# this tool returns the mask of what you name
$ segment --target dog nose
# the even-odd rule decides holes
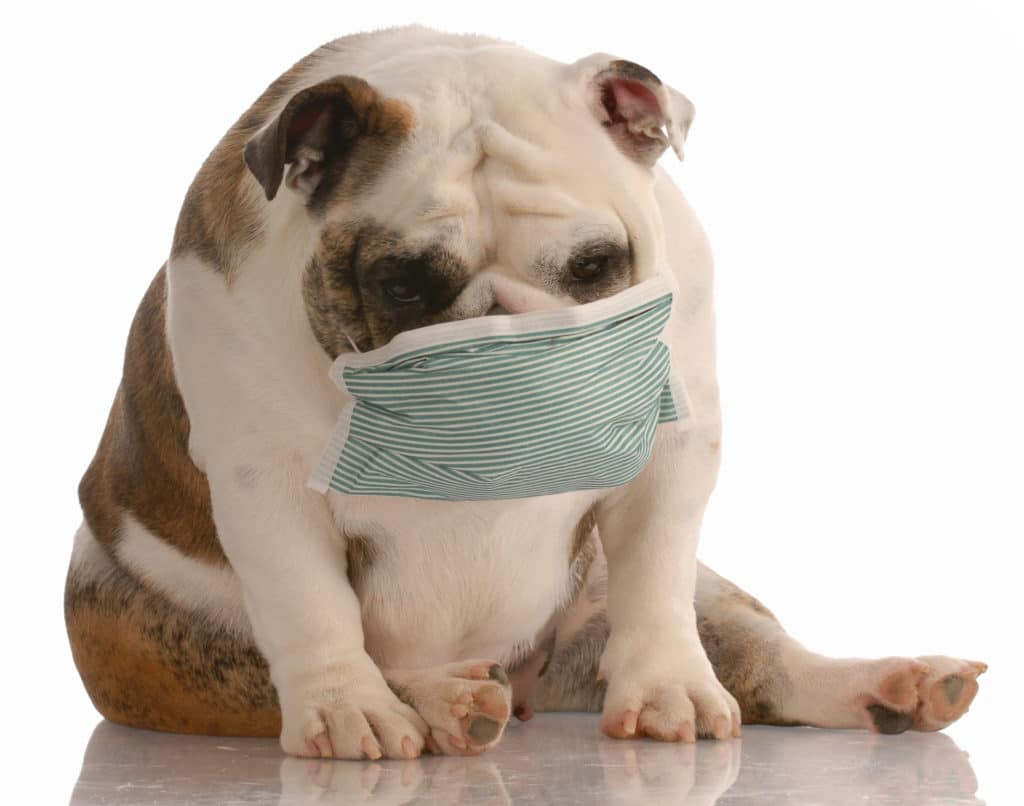
[[[568,302],[553,296],[541,289],[520,281],[496,275],[491,281],[494,305],[488,312],[494,312],[494,306],[499,307],[501,313],[515,314],[556,309],[565,306]]]

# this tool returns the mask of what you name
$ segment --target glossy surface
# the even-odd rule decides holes
[[[742,739],[686,745],[607,739],[600,734],[596,714],[539,715],[527,723],[514,722],[497,748],[473,759],[426,756],[418,760],[378,762],[314,761],[282,757],[276,741],[182,736],[136,731],[101,721],[91,737],[70,804],[298,804],[539,803],[591,804],[602,803],[673,804],[757,804],[981,804],[975,796],[977,781],[965,754],[943,733],[881,736],[855,731],[746,727]]]

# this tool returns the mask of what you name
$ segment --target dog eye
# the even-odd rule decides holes
[[[394,279],[383,282],[383,287],[384,293],[393,300],[402,304],[407,304],[419,301],[421,300],[421,290],[416,282],[410,279]]]
[[[611,262],[611,257],[607,254],[594,254],[580,257],[571,261],[569,266],[571,274],[577,279],[586,282],[592,282],[600,278],[607,270]]]

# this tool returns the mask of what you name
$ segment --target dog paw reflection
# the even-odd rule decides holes
[[[735,784],[740,771],[742,740],[693,744],[677,743],[660,745],[604,739],[598,749],[606,792],[613,793],[617,802],[630,803],[676,802],[692,806],[711,806]]]
[[[389,761],[378,763],[287,758],[280,765],[280,806],[320,803],[371,804],[375,806],[399,806],[410,803],[483,803],[504,806],[512,802],[497,766],[484,756],[461,758],[427,756],[412,761]]]
[[[951,803],[976,805],[977,781],[966,754],[942,733],[879,736],[862,732],[745,727],[743,738],[686,745],[643,740],[619,741],[602,736],[596,714],[540,714],[529,722],[511,726],[497,748],[477,757],[424,756],[412,761],[369,762],[284,758],[276,740],[186,736],[135,730],[101,721],[90,740],[70,804],[266,804],[280,806],[321,803],[370,804],[454,803],[506,805],[521,802],[608,802],[710,806],[717,802],[784,803]]]

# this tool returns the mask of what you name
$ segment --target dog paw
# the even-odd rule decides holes
[[[980,688],[976,678],[987,670],[987,665],[981,662],[960,660],[942,656],[931,656],[919,658],[929,668],[918,684],[919,703],[914,715],[913,729],[921,731],[934,731],[942,729],[961,717],[968,709]]]
[[[475,755],[495,745],[501,737],[512,711],[512,692],[508,676],[500,665],[488,660],[470,660],[424,670],[387,673],[389,683],[403,701],[412,706],[429,726],[428,748],[433,751],[453,755]]]
[[[627,647],[610,639],[602,658],[599,676],[608,680],[601,725],[604,733],[614,738],[646,736],[663,741],[693,742],[699,737],[722,739],[740,735],[740,709],[734,697],[720,684],[703,652],[665,650],[667,643],[649,644],[643,648]]]
[[[910,729],[929,731],[939,730],[959,718],[967,709],[979,689],[976,679],[987,667],[982,663],[963,661],[940,656],[917,658],[887,658],[872,663],[864,680],[864,691],[855,698],[855,706],[861,710],[863,723],[869,730],[884,734],[898,734]]]
[[[408,759],[418,757],[424,749],[429,732],[427,725],[414,709],[396,697],[375,665],[368,658],[317,672],[302,681],[289,681],[281,690],[282,723],[281,746],[289,755],[317,758],[369,759]]]

